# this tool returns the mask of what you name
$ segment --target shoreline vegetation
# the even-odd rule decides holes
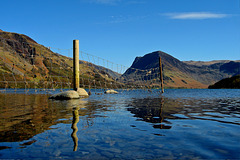
[[[227,78],[223,79],[219,81],[214,84],[209,86],[208,89],[240,89],[240,74],[229,78]]]

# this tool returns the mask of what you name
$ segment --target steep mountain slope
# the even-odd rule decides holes
[[[158,63],[159,56],[161,57],[163,66],[163,74],[165,86],[170,87],[175,87],[198,88],[206,88],[210,84],[222,79],[239,73],[240,62],[227,61],[218,63],[213,63],[210,65],[202,65],[202,66],[185,63],[177,59],[166,53],[160,51],[156,51],[145,55],[142,57],[136,57],[132,65],[123,75],[130,77],[134,74],[145,74],[143,73],[138,73],[132,68],[144,70],[154,68],[159,68],[159,61]]]
[[[72,58],[67,57],[53,52],[49,49],[39,44],[28,36],[22,34],[0,31],[0,88],[8,87],[12,88],[16,87],[20,88],[25,87],[27,82],[28,87],[46,87],[47,83],[52,83],[50,84],[55,86],[66,85],[60,87],[65,87],[71,85],[72,79],[72,75],[73,63]],[[121,75],[117,74],[119,73],[114,72],[109,69],[84,61],[80,61],[80,70],[81,84],[87,85],[90,83],[89,79],[94,79],[97,81],[112,81]]]

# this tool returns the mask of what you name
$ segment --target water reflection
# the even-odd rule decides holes
[[[53,129],[50,127],[60,123],[70,124],[73,115],[73,126],[72,126],[75,131],[73,133],[73,137],[76,137],[77,128],[76,126],[79,119],[79,115],[78,110],[81,108],[85,108],[86,101],[80,100],[57,101],[48,99],[49,95],[35,94],[36,95],[26,94],[0,94],[0,142],[20,142],[24,141],[24,143],[20,144],[21,148],[32,144],[36,142],[36,140],[32,139],[34,136],[47,130]],[[81,111],[81,115],[85,115],[89,113],[85,110]]]
[[[78,140],[77,133],[78,129],[77,125],[79,121],[79,107],[75,107],[77,108],[74,108],[72,114],[73,112],[73,118],[72,125],[71,129],[72,127],[73,131],[71,135],[72,138],[74,143],[74,147],[73,151],[77,151],[78,144]]]
[[[226,98],[222,97],[218,98],[203,98],[173,97],[162,95],[145,94],[145,92],[133,92],[129,91],[127,95],[123,92],[117,95],[93,95],[87,99],[62,101],[52,100],[48,100],[48,95],[4,94],[0,94],[0,141],[0,159],[35,159],[124,159],[217,159],[239,159],[239,145],[235,142],[239,142],[240,106],[240,101],[239,97]]]
[[[37,134],[42,132],[50,127],[59,116],[62,116],[62,113],[57,113],[58,108],[47,104],[47,95],[36,95],[36,96],[21,94],[23,95],[13,94],[0,94],[0,124],[1,122],[0,131],[0,142],[15,142],[20,141],[27,140]]]
[[[172,120],[189,119],[197,119],[215,121],[223,123],[228,123],[240,125],[239,121],[233,118],[229,119],[230,115],[233,117],[239,118],[240,112],[240,101],[237,99],[192,99],[194,98],[188,99],[189,98],[181,99],[173,99],[160,96],[156,98],[141,98],[139,99],[135,98],[131,99],[131,100],[127,106],[127,110],[131,112],[134,116],[138,118],[137,120],[152,123],[153,128],[164,129],[172,129]]]
[[[141,118],[137,120],[140,120],[156,124],[156,125],[152,126],[155,128],[164,129],[169,129],[172,127],[170,126],[164,125],[162,122],[164,121],[163,110],[164,105],[164,101],[163,97],[161,98],[153,99],[149,98],[139,99],[133,99],[131,103],[128,106],[127,110],[134,114],[134,118],[135,117]],[[165,123],[169,123],[166,119],[165,122]]]

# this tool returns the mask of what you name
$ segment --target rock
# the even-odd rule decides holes
[[[49,99],[65,100],[70,99],[76,99],[80,98],[79,93],[77,91],[69,90],[71,91],[60,92],[62,93],[55,94],[49,97]]]
[[[118,94],[118,92],[114,90],[111,89],[104,92],[106,94]]]
[[[78,88],[78,90],[77,91],[80,97],[85,97],[90,95],[86,92],[86,90],[82,88]]]
[[[81,97],[85,97],[89,96],[87,92],[84,90],[86,89],[80,88],[79,87],[77,91],[71,90],[63,92],[56,94],[53,95],[48,98],[51,99],[64,100],[71,99],[77,99]]]

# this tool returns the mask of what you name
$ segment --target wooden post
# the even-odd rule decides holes
[[[78,91],[79,85],[79,40],[73,40],[73,89],[76,91]]]
[[[162,68],[161,57],[159,57],[159,69],[160,73],[161,87],[162,93],[164,93],[163,82],[163,77]]]

